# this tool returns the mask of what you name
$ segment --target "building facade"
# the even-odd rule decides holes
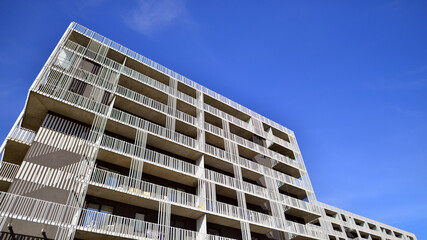
[[[24,239],[30,235],[35,239],[213,239],[250,239],[254,240],[279,239],[393,239],[416,240],[414,234],[326,205],[317,201],[295,137],[292,131],[78,24],[71,23],[30,88],[24,109],[1,146],[0,185],[0,225],[4,239]]]

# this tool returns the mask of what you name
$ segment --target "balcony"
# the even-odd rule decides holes
[[[132,157],[142,161],[148,165],[144,166],[145,171],[157,172],[166,178],[189,185],[193,185],[197,182],[196,173],[201,172],[200,168],[195,165],[164,154],[162,154],[152,150],[142,148],[128,142],[105,135],[103,135],[100,146],[98,157],[103,160],[124,167],[129,168]]]
[[[172,189],[158,185],[130,178],[122,175],[99,169],[95,169],[92,176],[90,183],[93,187],[89,188],[88,193],[95,196],[112,200],[119,201],[124,198],[128,199],[128,203],[153,209],[157,208],[157,201],[162,201],[170,203],[175,206],[171,213],[191,218],[199,218],[203,212],[209,214],[210,221],[221,225],[227,223],[234,225],[233,219],[240,219],[249,221],[253,227],[253,231],[264,234],[276,228],[278,223],[273,217],[268,215],[249,210],[244,210],[238,207],[220,202],[217,202],[201,198],[195,195]],[[300,232],[305,230],[305,226],[290,222],[286,225]],[[217,215],[232,218],[229,220],[217,217]],[[104,191],[99,188],[109,189],[109,191]],[[130,197],[125,195],[131,195],[136,197]]]
[[[6,232],[2,231],[1,233],[0,231],[0,239],[3,240],[53,240],[53,239],[42,237],[19,234],[16,234],[8,232]]]
[[[7,138],[7,139],[24,144],[29,145],[32,143],[34,139],[36,134],[34,131],[20,127],[16,127]]]
[[[8,162],[16,164],[21,164],[28,150],[34,139],[36,134],[34,131],[19,126],[14,128],[7,137],[5,141],[6,141],[3,155],[3,162]]]
[[[116,160],[112,163],[129,168],[130,164],[130,158],[135,157],[151,165],[156,165],[162,167],[151,170],[149,166],[143,166],[149,173],[150,171],[163,172],[162,176],[166,177],[171,176],[172,180],[181,182],[193,186],[197,180],[196,176],[196,172],[202,171],[196,165],[179,160],[151,150],[141,148],[133,144],[104,135],[101,142],[99,156],[104,160],[108,158]],[[205,169],[205,173],[206,179],[210,180],[225,187],[239,189],[251,195],[257,196],[269,200],[271,199],[272,193],[267,193],[267,189],[245,182],[241,182],[231,177]],[[279,201],[298,209],[302,209],[304,211],[314,212],[317,217],[318,210],[310,204],[287,196],[282,195]],[[103,151],[114,152],[117,154],[108,156],[109,154]],[[119,156],[123,154],[126,155],[125,159]],[[178,177],[177,178],[176,173],[184,174]]]
[[[121,97],[122,97],[139,104],[140,105],[173,117],[182,122],[195,126],[196,120],[193,116],[181,111],[173,109],[168,106],[167,105],[136,92],[122,86],[118,85],[116,90],[116,94]]]
[[[92,60],[96,61],[106,67],[109,67],[116,70],[120,70],[121,73],[128,77],[143,83],[152,88],[162,92],[167,95],[169,94],[173,95],[182,101],[194,106],[200,107],[194,97],[194,90],[189,87],[190,91],[185,92],[191,92],[193,96],[188,95],[182,92],[171,89],[163,83],[147,76],[127,66],[120,66],[120,64],[108,58],[98,55],[90,50],[71,41],[68,41],[65,46],[70,50],[79,53],[83,56],[88,57]],[[233,123],[245,129],[253,129],[252,125],[240,119],[206,104],[205,103],[204,109],[209,112]],[[281,139],[275,136],[271,136],[263,130],[262,133],[256,133],[274,142],[292,150],[295,150],[294,146],[288,142]],[[235,114],[244,116],[245,120],[251,117],[244,112],[238,111],[234,108],[227,105],[213,97],[206,95],[206,101],[220,104],[230,111],[235,112]],[[137,62],[129,58],[129,62]],[[188,87],[179,82],[179,86],[183,86]]]
[[[259,119],[263,122],[267,123],[283,132],[287,134],[293,134],[293,132],[286,128],[244,107],[214,92],[184,77],[147,58],[110,40],[80,25],[73,23],[72,25],[72,29],[82,35],[92,38],[92,37],[106,46],[117,51],[117,53],[123,56],[127,56],[131,60],[146,68],[148,68],[152,71],[156,71],[158,75],[159,74],[172,77],[178,79],[178,81],[183,83],[188,86],[194,89],[197,89],[223,104],[235,110],[239,111],[239,113],[249,116],[255,117]]]
[[[266,233],[272,230],[271,227],[276,228],[277,220],[274,220],[272,216],[249,210],[245,210],[236,206],[199,197],[195,195],[172,189],[155,184],[130,178],[122,175],[99,169],[95,169],[91,179],[90,184],[94,186],[88,189],[88,194],[98,197],[116,201],[126,198],[128,203],[137,206],[141,206],[152,209],[156,209],[158,205],[158,201],[162,201],[170,203],[177,207],[172,208],[172,213],[191,218],[196,219],[204,213],[210,214],[209,221],[222,225],[226,223],[239,226],[238,220],[246,220],[257,226],[260,233]],[[230,219],[219,218],[221,215]],[[101,188],[111,190],[106,192]],[[130,197],[125,195],[131,195],[136,197]]]
[[[19,168],[20,166],[15,164],[3,161],[1,162],[0,163],[0,191],[7,191],[19,170]]]
[[[66,228],[76,228],[76,238],[91,239],[96,236],[98,239],[102,235],[106,235],[132,239],[138,238],[157,239],[171,239],[184,240],[189,239],[228,240],[228,238],[203,234],[188,230],[172,227],[164,226],[157,224],[110,214],[77,208],[61,204],[46,201],[3,192],[0,192],[0,216],[21,221],[31,222],[40,225],[48,225]],[[73,219],[78,219],[77,223]]]
[[[181,155],[191,159],[197,159],[201,154],[198,150],[197,141],[193,138],[188,136],[171,130],[138,117],[120,110],[116,109],[112,109],[110,117],[112,120],[126,126],[122,126],[120,132],[126,132],[126,128],[123,127],[138,129],[146,131],[150,133],[154,137],[153,142],[157,143],[155,146],[159,148],[165,148],[165,144],[168,143],[168,150],[173,149],[173,152],[179,153]],[[117,129],[120,127],[111,126],[111,129]],[[109,127],[107,123],[107,130]]]

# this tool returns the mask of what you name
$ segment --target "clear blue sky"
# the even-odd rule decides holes
[[[427,1],[211,1],[125,1],[130,5],[120,4],[116,1],[100,1],[80,0],[73,3],[66,1],[3,1],[0,10],[0,108],[2,112],[0,120],[0,138],[4,138],[21,110],[29,87],[70,22],[75,21],[162,64],[203,85],[291,129],[296,133],[318,200],[415,233],[419,239],[427,239]]]

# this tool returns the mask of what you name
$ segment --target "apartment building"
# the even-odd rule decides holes
[[[25,106],[1,147],[0,184],[0,213],[1,239],[179,239],[209,240],[248,239],[256,240],[277,239],[362,239],[379,240],[393,239],[416,240],[414,234],[326,205],[317,201],[295,137],[292,131],[194,82],[171,70],[76,23],[71,23],[29,90]]]

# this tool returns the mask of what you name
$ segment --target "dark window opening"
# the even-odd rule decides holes
[[[73,79],[71,84],[69,88],[69,92],[70,91],[77,94],[82,95],[83,95],[85,91],[88,84],[82,81],[75,79]]]
[[[171,226],[178,228],[185,229],[186,229],[186,222],[182,221],[174,220],[171,221]]]
[[[221,230],[219,229],[212,228],[208,228],[207,231],[208,234],[216,236],[221,236]]]
[[[107,105],[108,105],[111,93],[110,95],[110,92],[106,91],[105,91],[102,98],[101,103]]]
[[[336,224],[332,224],[332,226],[335,231],[342,232],[342,230],[340,226]]]
[[[84,70],[96,75],[97,75],[100,69],[101,65],[90,60],[83,58],[81,61],[80,65],[79,67]]]

